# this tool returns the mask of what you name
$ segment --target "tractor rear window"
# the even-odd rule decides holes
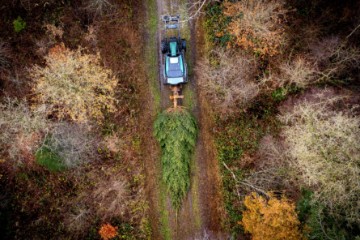
[[[170,58],[170,63],[173,64],[177,64],[179,62],[177,57],[175,58]]]
[[[180,66],[181,63],[182,65],[182,60],[177,57],[166,57],[166,61],[165,68],[166,76],[171,77],[182,77],[183,75],[183,66]]]

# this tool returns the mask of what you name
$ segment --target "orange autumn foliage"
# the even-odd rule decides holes
[[[299,230],[300,223],[297,217],[294,204],[284,197],[280,199],[275,198],[270,193],[270,197],[268,200],[263,197],[256,194],[257,193],[253,193],[245,197],[244,203],[247,209],[243,213],[243,218],[240,224],[244,227],[245,231],[251,234],[253,240],[296,240],[303,239]]]
[[[100,235],[103,240],[108,240],[113,238],[117,236],[119,234],[117,233],[118,227],[115,227],[108,223],[107,224],[103,224],[100,229],[99,232]]]
[[[236,46],[251,51],[260,56],[273,56],[279,53],[282,45],[284,44],[284,21],[287,11],[284,6],[284,1],[280,0],[241,0],[243,1],[234,2],[226,1],[224,4],[224,14],[232,19],[227,29],[234,38],[234,42],[230,43],[229,47]]]

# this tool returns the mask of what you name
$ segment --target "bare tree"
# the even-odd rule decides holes
[[[340,76],[345,75],[349,76],[352,71],[359,69],[360,65],[360,50],[358,47],[349,45],[347,41],[342,41],[339,37],[335,36],[331,36],[320,40],[310,46],[312,60],[318,65],[317,77],[317,81],[329,81]]]
[[[86,3],[85,9],[95,14],[95,18],[97,16],[101,16],[108,12],[114,7],[113,4],[109,3],[111,2],[107,0],[88,0]]]
[[[351,110],[346,111],[342,107],[342,111],[336,110],[335,106],[340,104],[339,100],[345,97],[338,97],[331,98],[322,98],[320,102],[310,102],[306,101],[296,104],[293,110],[282,114],[279,118],[286,126],[283,131],[283,135],[289,147],[289,155],[292,160],[291,162],[293,169],[298,171],[303,183],[313,188],[315,192],[314,196],[316,200],[327,207],[332,215],[336,217],[344,217],[350,222],[355,223],[359,223],[360,217],[360,204],[357,197],[360,193],[360,171],[359,167],[360,161],[360,149],[359,145],[360,139],[360,120]]]
[[[301,88],[305,88],[312,84],[316,83],[318,81],[317,76],[318,76],[317,71],[312,61],[304,57],[298,57],[294,59],[287,61],[280,65],[279,71],[275,71],[275,73],[271,72],[267,75],[263,76],[261,79],[261,85],[263,89],[269,88],[271,90],[281,87],[285,89],[291,86],[295,86]]]
[[[234,111],[237,106],[244,106],[252,101],[257,95],[259,91],[258,85],[255,81],[256,69],[255,60],[249,57],[229,51],[225,51],[220,49],[216,49],[211,52],[212,58],[200,61],[196,67],[201,71],[198,71],[200,87],[214,107],[218,112],[227,113]]]
[[[253,186],[257,186],[262,189],[266,192],[273,191],[278,192],[282,192],[286,191],[290,196],[296,184],[292,179],[296,173],[291,169],[289,162],[288,150],[283,142],[277,139],[270,135],[267,135],[260,140],[258,155],[258,161],[255,162],[255,166],[254,171],[250,172],[244,179]]]
[[[97,138],[90,130],[88,126],[73,123],[61,122],[55,125],[48,135],[43,144],[43,146],[51,150],[56,153],[60,156],[62,160],[64,165],[68,167],[74,167],[84,163],[92,161],[99,157],[96,150],[98,149],[97,144],[99,142]]]
[[[15,163],[21,163],[25,160],[33,157],[33,153],[41,143],[42,133],[49,131],[49,124],[46,118],[45,110],[42,106],[31,111],[29,106],[26,101],[20,101],[16,99],[8,99],[4,103],[0,103],[0,155],[7,155],[9,160],[13,161]]]

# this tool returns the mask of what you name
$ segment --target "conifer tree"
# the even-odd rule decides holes
[[[190,166],[191,154],[192,154],[196,143],[197,129],[196,121],[189,112],[180,108],[175,109],[170,109],[160,114],[155,122],[154,129],[154,133],[161,146],[162,152],[161,163],[162,161],[162,178],[170,195],[173,206],[177,209],[180,207],[182,199],[184,198],[190,185]]]

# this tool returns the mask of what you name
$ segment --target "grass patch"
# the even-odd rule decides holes
[[[58,154],[47,147],[40,147],[42,148],[38,149],[35,155],[36,161],[38,164],[44,167],[53,172],[62,171],[66,169],[66,168],[61,158]]]
[[[188,85],[183,88],[183,92],[182,92],[184,97],[183,102],[183,104],[186,108],[191,110],[195,108],[196,101],[195,97],[196,97],[194,92],[192,88],[191,90],[192,84]]]
[[[148,15],[147,26],[149,38],[148,37],[147,44],[145,50],[145,54],[147,65],[147,75],[149,79],[150,90],[152,95],[154,99],[155,111],[159,112],[161,108],[161,93],[159,88],[158,75],[158,70],[157,39],[157,33],[158,19],[156,1],[154,0],[148,0],[148,6],[147,4],[148,11]]]
[[[170,240],[171,238],[171,233],[169,221],[169,213],[166,207],[166,197],[167,199],[166,192],[166,188],[164,184],[162,182],[160,185],[160,201],[161,209],[162,209],[160,213],[161,232],[161,233],[164,239],[165,240]]]
[[[145,49],[145,56],[147,64],[146,66],[148,81],[150,89],[150,92],[153,98],[154,110],[155,114],[161,111],[161,93],[159,84],[158,73],[158,56],[157,51],[158,47],[157,36],[158,26],[158,22],[157,5],[156,0],[147,0],[147,19],[146,24],[148,37]],[[159,178],[157,181],[160,185],[159,196],[159,202],[160,224],[160,232],[164,240],[171,240],[171,233],[169,221],[169,213],[166,207],[166,189],[163,183]],[[160,170],[156,171],[159,172]]]
[[[194,174],[194,176],[192,180],[192,189],[193,202],[192,206],[194,214],[195,220],[195,225],[198,230],[201,229],[201,224],[202,226],[200,207],[199,198],[200,200],[199,191],[199,183],[198,174]],[[191,161],[191,167],[192,171],[196,172],[198,171],[195,162],[196,158],[194,154],[193,157]]]
[[[179,209],[183,199],[186,195],[190,185],[190,163],[192,154],[196,143],[197,131],[197,126],[194,117],[187,111],[184,109],[179,108],[175,109],[169,109],[160,114],[156,120],[154,126],[154,132],[155,136],[159,142],[162,150],[162,155],[161,159],[162,165],[162,179],[170,195],[172,204],[175,209]]]

